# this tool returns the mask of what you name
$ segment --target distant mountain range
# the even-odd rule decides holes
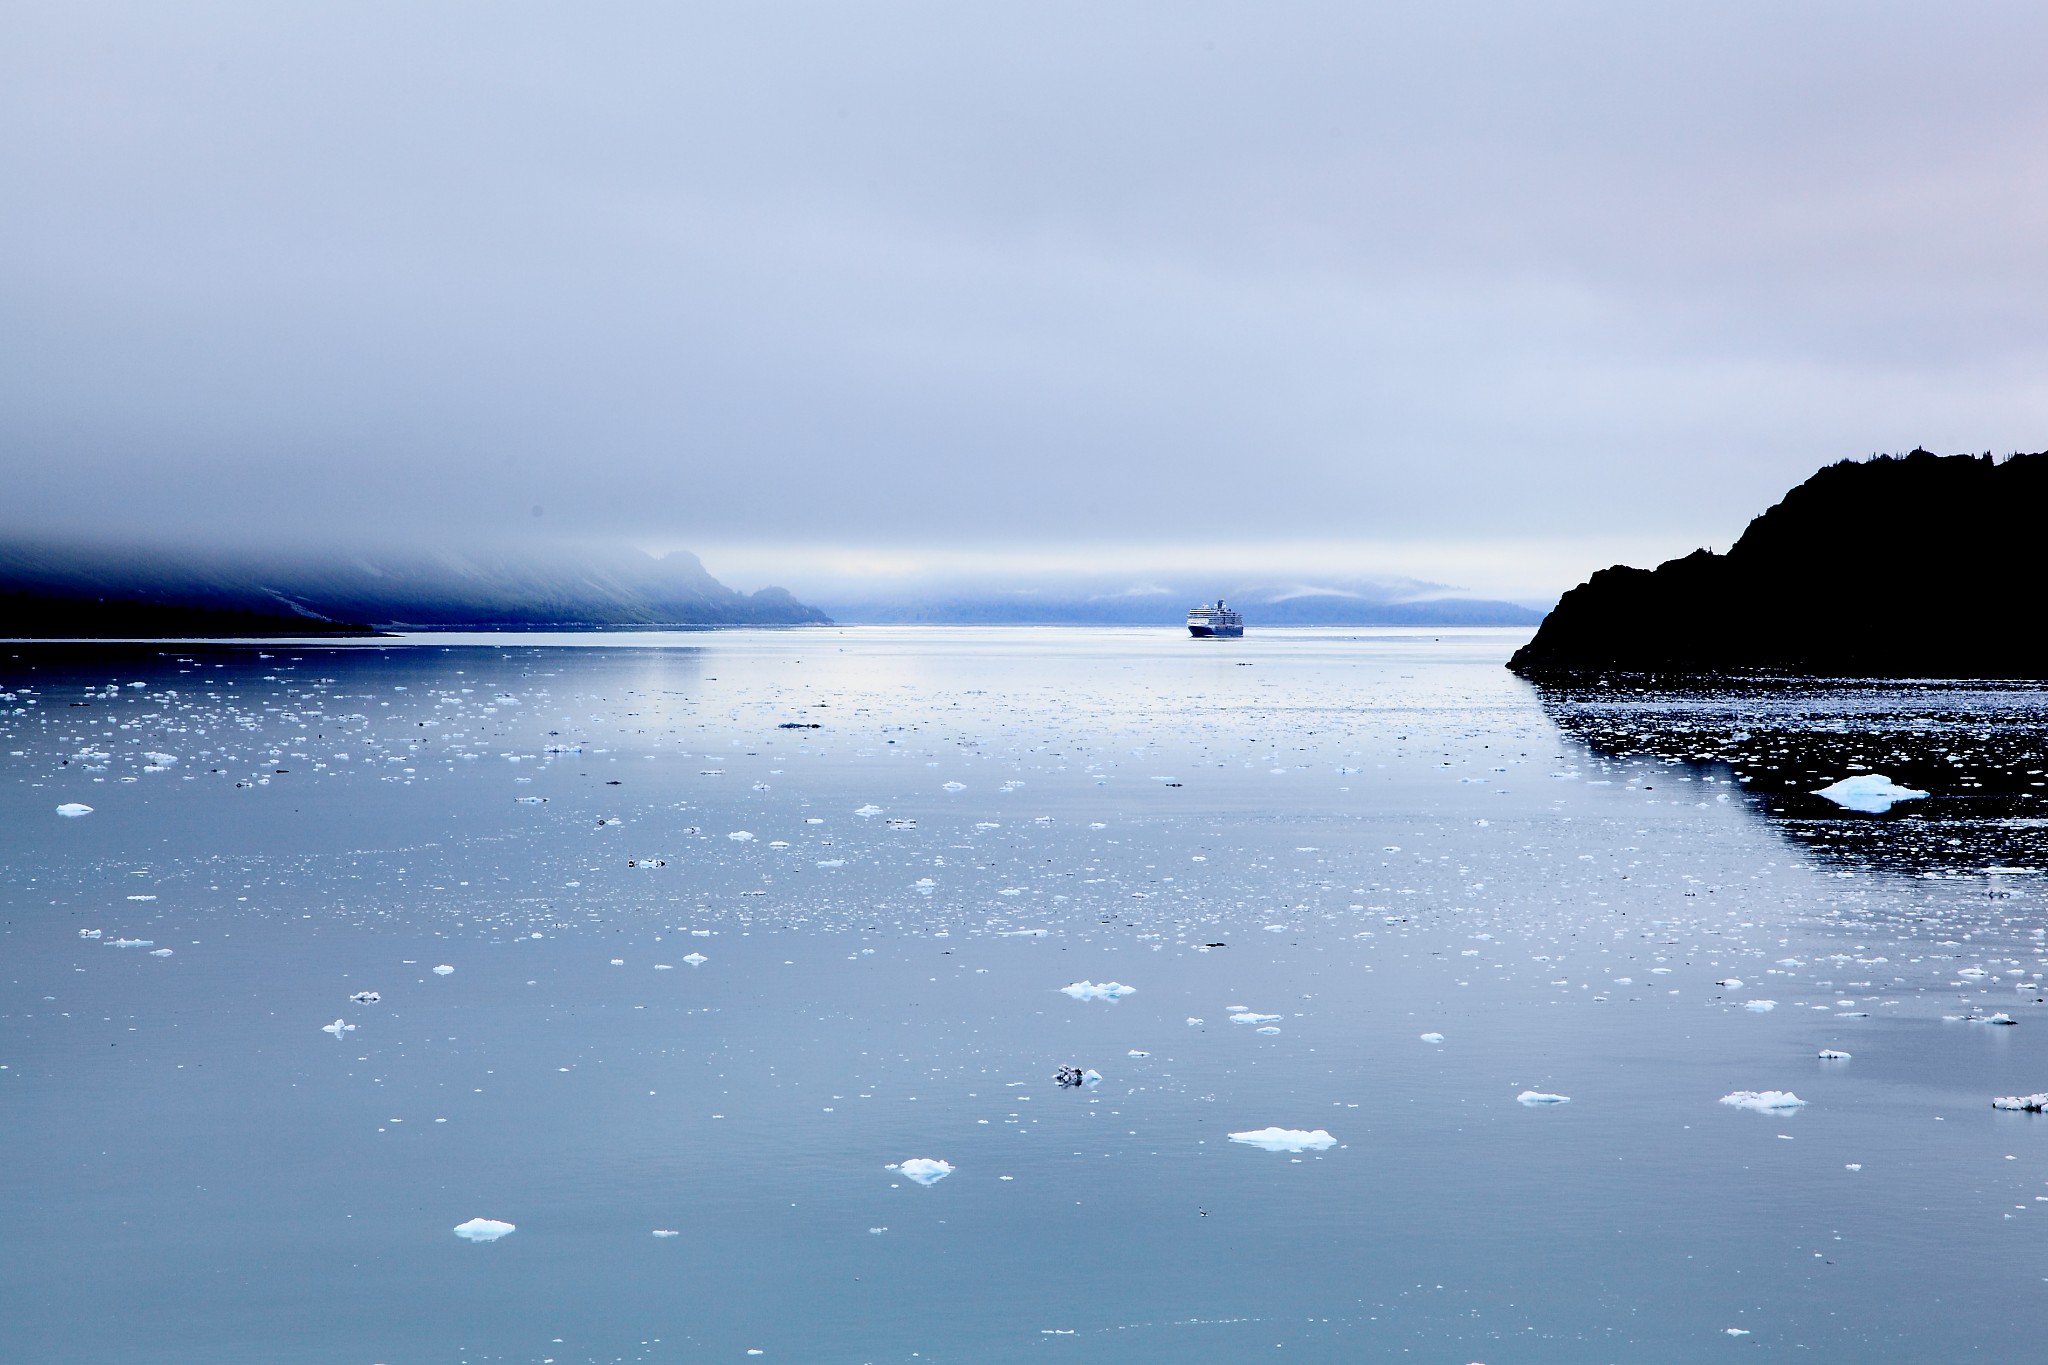
[[[1161,626],[1183,624],[1189,606],[1221,597],[1244,613],[1248,628],[1287,626],[1474,626],[1535,625],[1542,613],[1512,602],[1446,597],[1399,601],[1342,589],[1263,588],[1254,586],[1221,591],[1159,589],[1142,592],[1084,593],[1049,590],[988,590],[958,595],[934,594],[885,599],[828,599],[825,605],[836,621],[897,624],[1009,624]]]
[[[14,544],[0,545],[0,637],[83,638],[249,635],[362,635],[380,628],[505,628],[827,624],[828,616],[775,587],[744,595],[715,580],[692,553],[677,551],[657,558],[632,549],[330,552],[249,552]]]
[[[1648,571],[1619,565],[1599,572],[1564,596],[1509,667],[1540,679],[1578,674],[1764,672],[1853,677],[2048,678],[2048,577],[2042,565],[2048,518],[2048,452],[2009,456],[1939,456],[1918,448],[1905,456],[1841,463],[1822,469],[1753,521],[1725,556],[1701,550]]]

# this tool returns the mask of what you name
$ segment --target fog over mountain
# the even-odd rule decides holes
[[[0,545],[0,636],[250,635],[358,633],[373,627],[498,628],[817,624],[829,618],[775,587],[744,595],[715,580],[694,556],[679,550],[657,558],[636,550],[577,547],[424,551],[413,547],[212,549],[192,545],[18,542]]]
[[[1083,574],[1127,541],[1178,548],[1181,563],[1247,546],[1350,545],[1359,561],[1319,573],[1423,578],[1514,601],[1550,598],[1596,567],[1731,542],[1755,507],[1844,452],[2036,448],[2048,423],[2048,136],[2048,9],[2037,4],[1387,5],[1319,0],[1101,5],[523,3],[179,4],[113,0],[0,7],[0,535],[514,545],[543,541],[692,548],[717,570],[725,547],[827,546],[927,563],[991,543],[1058,557]],[[1282,552],[1201,596],[1299,572]],[[732,580],[805,589],[774,564]],[[1541,541],[1555,553],[1502,560],[1487,547]]]

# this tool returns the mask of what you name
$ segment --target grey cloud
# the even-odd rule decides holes
[[[2044,446],[2048,107],[2034,68],[2048,24],[2039,7],[1354,5],[166,6],[11,6],[0,28],[0,464],[9,485],[0,530],[143,526],[222,535],[615,535],[674,543],[806,540],[882,545],[1115,539],[1588,535],[1620,525],[1720,541],[1818,463],[1879,449]]]

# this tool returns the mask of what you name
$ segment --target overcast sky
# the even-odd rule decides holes
[[[737,584],[990,566],[1257,563],[1334,575],[1406,574],[1495,594],[1541,596],[1610,561],[1727,545],[1748,518],[1823,462],[1922,444],[1945,451],[2048,448],[2048,6],[2030,3],[1407,4],[912,4],[110,3],[11,0],[0,12],[0,528],[221,536],[611,537],[693,549]]]

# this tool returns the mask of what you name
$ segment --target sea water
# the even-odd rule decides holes
[[[7,1358],[45,1362],[1338,1361],[1954,1360],[2028,1355],[2048,1318],[2048,1116],[1994,1110],[1993,1098],[2048,1089],[2042,836],[2048,697],[2029,687],[1772,683],[1698,692],[1540,691],[1502,669],[1518,631],[1260,631],[1227,643],[1143,630],[827,628],[663,634],[428,636],[358,643],[0,651],[0,1336]],[[1929,795],[1869,813],[1812,794],[1863,772]]]

